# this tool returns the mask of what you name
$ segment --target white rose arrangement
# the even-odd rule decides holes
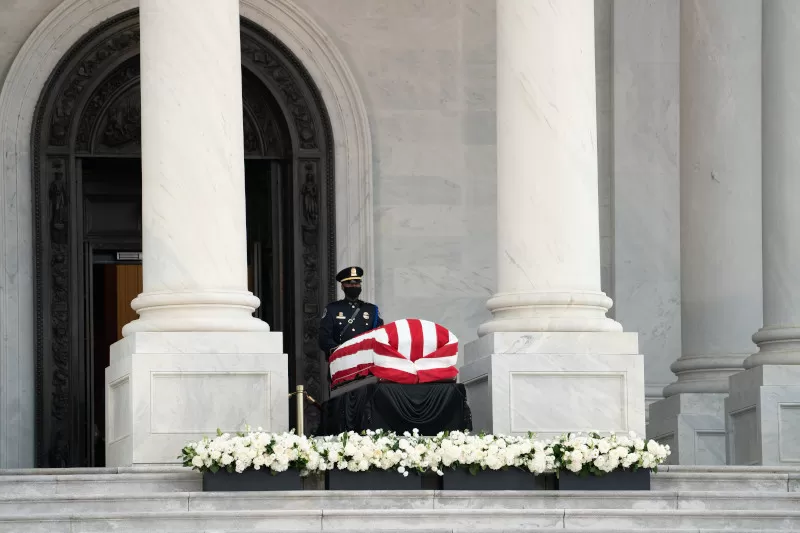
[[[276,473],[291,470],[309,471],[320,469],[321,459],[311,440],[304,436],[299,436],[293,433],[284,433],[278,434],[263,432],[260,428],[253,433],[248,425],[243,432],[232,435],[218,431],[217,437],[212,440],[205,438],[199,442],[193,442],[184,447],[179,458],[183,460],[183,464],[199,471],[215,473],[222,469],[232,472],[242,473],[249,468],[256,470],[264,469]]]
[[[547,445],[553,450],[556,461],[556,471],[566,470],[576,474],[602,475],[620,468],[634,470],[642,468],[657,471],[657,466],[663,463],[671,452],[669,446],[660,444],[653,440],[646,443],[634,433],[620,436],[613,433],[604,437],[596,432],[591,432],[587,435],[575,434],[563,435]]]
[[[581,474],[602,475],[620,468],[634,470],[642,468],[655,470],[670,454],[670,447],[653,441],[646,442],[634,434],[620,436],[613,434],[604,437],[596,433],[563,435],[555,440],[537,441],[534,436],[474,435],[463,431],[444,432],[432,437],[421,436],[417,430],[401,435],[383,431],[349,432],[334,436],[310,438],[292,433],[269,433],[247,427],[244,432],[233,435],[219,431],[215,438],[189,443],[179,456],[185,466],[204,472],[262,470],[276,473],[292,470],[304,475],[332,470],[362,472],[371,470],[394,471],[406,476],[413,472],[433,472],[441,476],[446,469],[466,469],[474,474],[483,470],[502,470],[512,468],[538,475],[566,471]]]
[[[432,470],[442,476],[444,468],[456,469],[465,467],[474,474],[481,470],[497,470],[511,468],[517,468],[536,474],[553,472],[556,464],[556,459],[552,449],[547,447],[544,442],[535,440],[532,434],[520,436],[471,435],[467,432],[456,431],[440,434],[430,439],[430,449]]]

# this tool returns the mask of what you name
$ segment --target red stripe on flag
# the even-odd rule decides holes
[[[458,346],[455,342],[444,346],[425,357],[425,359],[430,359],[444,357],[452,356],[457,354],[458,350]]]
[[[366,376],[370,375],[370,368],[374,365],[371,363],[364,363],[351,368],[337,372],[331,377],[331,386],[333,387],[342,383],[356,379],[358,377]]]
[[[454,365],[447,368],[423,370],[418,370],[417,378],[419,383],[435,382],[436,381],[454,379],[458,374],[458,370]]]
[[[411,340],[410,359],[413,362],[423,357],[424,340],[423,335],[423,328],[421,322],[417,319],[409,319],[407,321]]]
[[[417,375],[408,373],[401,370],[383,367],[375,366],[371,369],[372,375],[384,380],[402,384],[414,384],[418,382]]]
[[[449,340],[449,331],[445,328],[439,324],[435,324],[436,333],[437,337],[437,341],[436,348],[439,349],[446,345]]]

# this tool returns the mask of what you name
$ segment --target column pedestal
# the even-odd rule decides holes
[[[653,403],[649,407],[649,422],[647,428],[647,436],[663,444],[669,445],[672,453],[665,464],[718,465],[724,465],[726,461],[726,432],[724,418],[724,403],[727,393],[681,393]]]
[[[728,434],[727,443],[728,463],[735,465],[752,465],[783,466],[800,465],[800,365],[767,365],[755,367],[730,377],[730,393],[724,403]]]
[[[111,350],[111,364],[106,370],[106,462],[109,467],[176,464],[181,450],[186,443],[216,434],[218,428],[226,432],[240,431],[245,423],[271,431],[285,431],[288,427],[288,357],[282,353],[282,333],[176,333],[135,333],[114,344]]]
[[[643,358],[638,352],[638,337],[637,333],[609,332],[544,332],[540,333],[494,333],[467,344],[464,351],[465,364],[460,371],[460,380],[467,388],[475,432],[482,431],[503,434],[522,434],[534,431],[540,439],[575,431],[626,432],[633,431],[642,436],[645,430],[644,379]]]

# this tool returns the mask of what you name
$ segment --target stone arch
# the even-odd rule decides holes
[[[0,219],[0,239],[3,245],[3,267],[0,272],[0,381],[0,464],[5,467],[33,466],[34,421],[35,345],[35,323],[34,280],[37,267],[34,263],[31,167],[34,112],[42,89],[66,51],[81,39],[88,29],[137,6],[137,0],[67,0],[49,15],[32,34],[19,53],[7,75],[0,97],[0,141],[3,145],[0,168],[0,195],[3,209]],[[296,56],[310,74],[330,115],[336,180],[336,263],[359,263],[372,272],[371,144],[365,108],[358,89],[345,63],[322,30],[289,0],[241,0],[241,15],[272,34]],[[374,289],[371,285],[365,288],[368,296]]]

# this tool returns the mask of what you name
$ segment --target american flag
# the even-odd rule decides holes
[[[389,381],[406,384],[420,383],[450,380],[457,376],[458,339],[449,330],[438,324],[420,319],[403,319],[388,324],[360,335],[340,345],[330,356],[330,368],[332,387],[357,378],[370,375]]]

